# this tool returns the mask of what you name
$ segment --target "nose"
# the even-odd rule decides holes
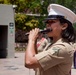
[[[46,26],[46,27],[50,27],[52,25],[47,23]]]

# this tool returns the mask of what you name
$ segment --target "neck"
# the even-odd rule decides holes
[[[53,37],[53,43],[54,43],[60,39],[62,37]]]

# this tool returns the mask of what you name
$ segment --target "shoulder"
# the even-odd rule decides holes
[[[74,52],[74,48],[72,44],[65,42],[62,41],[58,41],[52,45],[49,49],[50,53],[58,55],[63,55],[66,56],[64,55],[72,54]]]
[[[60,47],[70,48],[68,47],[73,48],[73,44],[70,42],[65,41],[62,39],[60,39],[55,43],[52,45],[58,45]]]

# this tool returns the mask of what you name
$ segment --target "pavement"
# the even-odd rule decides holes
[[[24,66],[24,59],[25,53],[23,52],[17,52],[16,51],[15,56],[14,58],[10,58],[0,59],[0,75],[35,75],[35,73],[33,69],[29,69],[25,67]],[[71,74],[72,75],[76,75],[76,69],[72,68],[74,67],[72,65]]]

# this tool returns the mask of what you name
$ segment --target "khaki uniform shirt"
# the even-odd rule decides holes
[[[72,44],[65,42],[62,41],[62,39],[58,40],[57,42],[46,48],[46,50],[40,53],[35,55],[35,56],[40,64],[42,68],[38,68],[35,75],[70,75],[70,73],[69,73],[71,69],[72,64],[72,60],[73,54],[74,53]]]

